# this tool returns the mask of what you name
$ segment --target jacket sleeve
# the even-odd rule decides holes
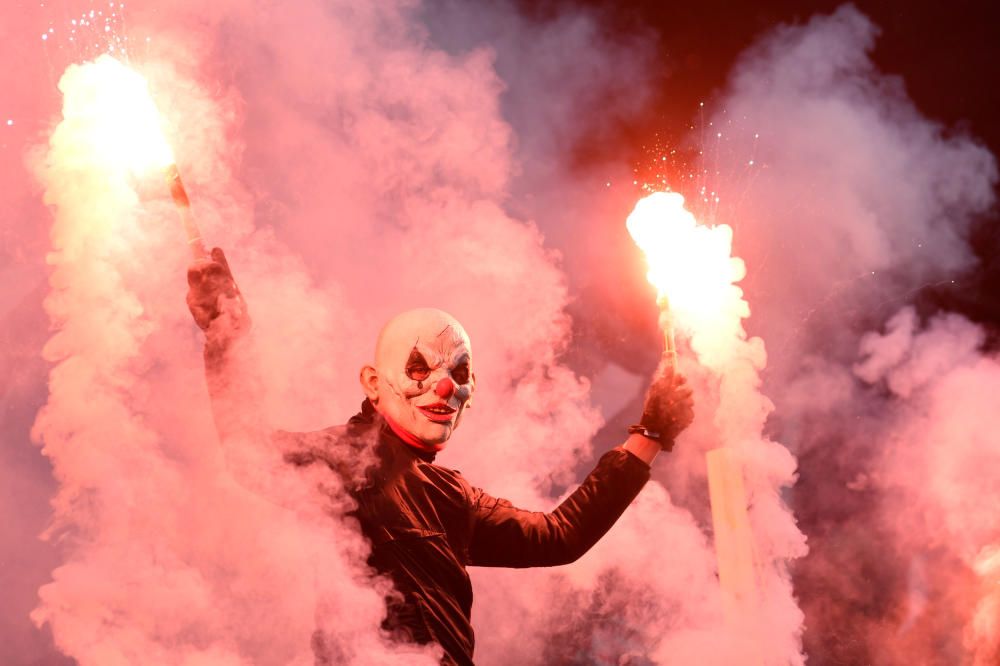
[[[607,532],[637,495],[650,476],[650,467],[638,458],[618,447],[606,453],[580,486],[551,513],[533,512],[514,507],[509,501],[492,497],[478,488],[471,490],[472,528],[469,550],[469,564],[479,566],[515,567],[554,566],[573,562],[585,553]]]

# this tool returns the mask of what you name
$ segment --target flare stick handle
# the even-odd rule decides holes
[[[193,259],[198,260],[206,259],[209,255],[207,251],[200,231],[195,221],[192,213],[188,196],[176,164],[171,164],[165,170],[165,176],[170,189],[171,196],[178,211],[183,229],[184,229]]]
[[[661,296],[658,300],[660,311],[660,326],[664,336],[664,357],[665,365],[661,368],[664,372],[668,371],[672,373],[676,372],[677,368],[677,355],[675,343],[674,320],[667,296]]]

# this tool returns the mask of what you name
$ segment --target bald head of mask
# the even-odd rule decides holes
[[[364,366],[361,371],[361,383],[366,395],[394,429],[408,442],[429,451],[441,450],[458,424],[475,388],[475,377],[471,369],[471,343],[465,330],[455,318],[439,309],[423,308],[408,311],[396,316],[382,328],[376,346],[374,364]]]

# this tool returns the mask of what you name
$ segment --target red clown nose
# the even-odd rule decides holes
[[[434,390],[436,395],[445,400],[449,399],[455,392],[455,385],[451,379],[447,377],[443,377],[436,385]]]

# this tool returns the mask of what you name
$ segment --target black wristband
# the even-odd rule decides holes
[[[662,434],[650,430],[641,424],[636,424],[634,425],[630,425],[627,429],[628,434],[639,434],[655,441],[660,442]]]

